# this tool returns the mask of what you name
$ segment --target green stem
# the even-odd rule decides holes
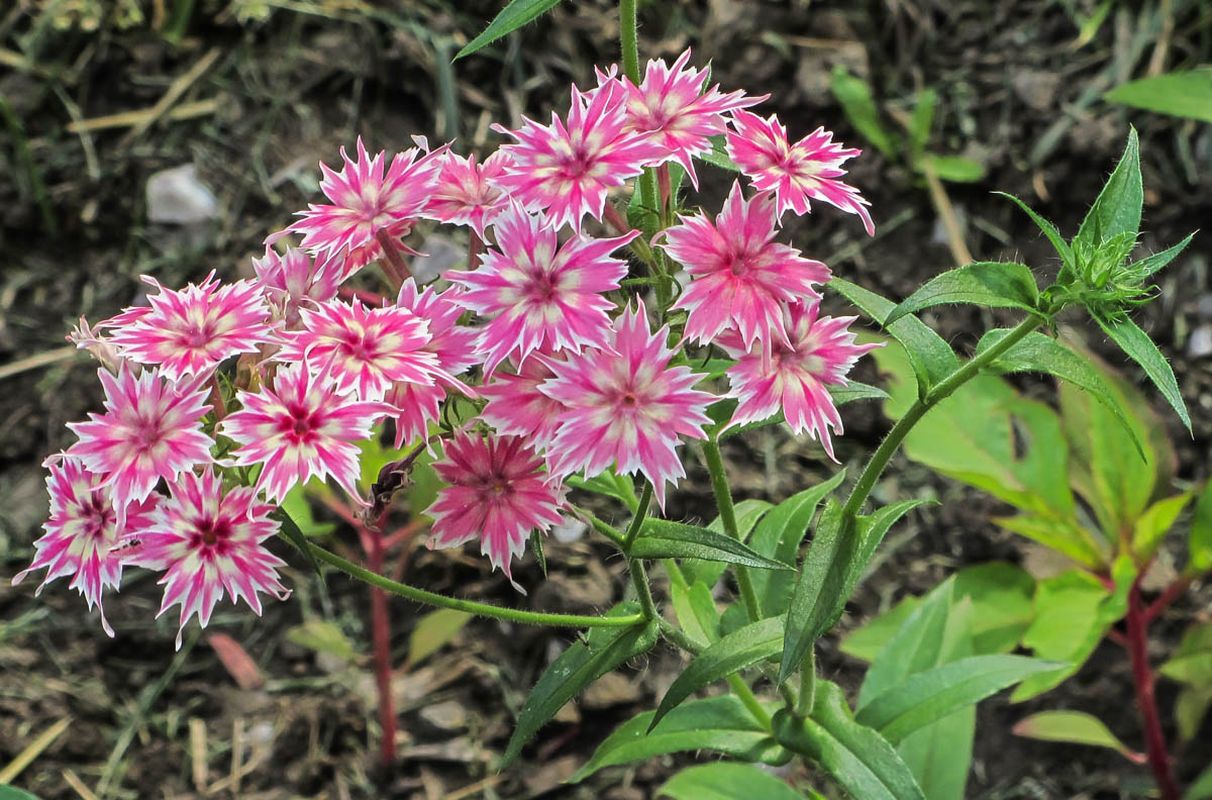
[[[653,496],[653,487],[651,481],[646,481],[641,496],[639,503],[631,522],[624,536],[624,549],[629,550],[637,537],[641,529]]]
[[[996,344],[966,362],[929,390],[924,397],[919,398],[895,424],[865,465],[843,508],[843,514],[850,517],[859,513],[887,464],[911,429],[930,409],[949,396],[986,366],[1036,329],[1043,322],[1037,317],[1030,317],[1024,320]]]
[[[637,0],[620,0],[619,6],[620,22],[620,42],[624,75],[637,85],[641,82],[638,47]]]
[[[619,628],[628,627],[644,622],[646,617],[641,614],[612,617],[604,617],[527,611],[507,608],[485,603],[453,598],[392,580],[362,567],[310,542],[306,542],[307,551],[316,559],[324,562],[358,580],[415,602],[518,623],[558,627],[572,627],[576,628],[603,627]]]
[[[727,682],[731,690],[759,723],[767,730],[771,729],[771,716],[761,704],[752,690],[739,674],[733,674],[727,677]],[[681,629],[662,617],[657,617],[658,625],[665,638],[677,646],[693,655],[698,655],[704,649],[688,637]]]
[[[578,509],[587,519],[590,524],[596,531],[604,536],[621,548],[625,546],[625,539],[624,535],[612,526],[602,520],[591,513],[582,509]]]
[[[629,559],[628,566],[631,579],[641,605],[644,618],[648,620],[657,619],[659,616],[652,593],[646,569],[641,559]]]
[[[741,536],[737,524],[733,502],[718,443],[715,438],[710,437],[702,442],[702,447],[721,521],[726,533],[740,542]],[[737,564],[735,571],[737,581],[749,620],[756,621],[761,618],[759,602],[747,569]]]
[[[815,702],[816,682],[816,668],[815,643],[809,650],[804,662],[801,667],[801,684],[799,697],[795,707],[796,717],[806,717],[810,714]]]

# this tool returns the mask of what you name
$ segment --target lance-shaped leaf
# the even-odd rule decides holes
[[[1134,763],[1141,764],[1145,762],[1145,757],[1131,749],[1120,740],[1097,718],[1087,713],[1074,711],[1045,711],[1030,716],[1015,724],[1011,731],[1016,735],[1034,739],[1100,747],[1115,750]]]
[[[639,761],[666,754],[707,750],[744,760],[772,763],[782,760],[786,753],[773,739],[770,734],[735,695],[723,695],[715,697],[691,700],[672,710],[657,729],[650,732],[655,711],[639,714],[617,728],[596,750],[588,762],[568,780],[575,784],[604,767]]]
[[[272,516],[280,522],[279,532],[289,543],[303,554],[317,576],[322,574],[318,562],[310,549],[310,544],[305,535],[293,518],[283,508],[279,508]]]
[[[1143,278],[1149,278],[1165,267],[1187,247],[1195,234],[1193,233],[1188,235],[1183,240],[1167,249],[1143,258],[1135,262],[1130,266]]]
[[[585,640],[575,642],[550,664],[532,690],[518,716],[517,724],[502,758],[501,767],[507,766],[515,760],[526,743],[570,700],[592,682],[630,659],[651,649],[658,637],[658,625],[654,621],[625,628],[594,628]],[[636,607],[632,604],[618,606],[609,613],[615,615],[635,613]]]
[[[822,513],[796,585],[788,611],[784,647],[778,681],[783,682],[800,666],[813,642],[829,628],[841,613],[865,566],[892,525],[911,509],[927,501],[916,499],[884,507],[869,517],[846,515],[839,504],[831,498]]]
[[[896,159],[899,155],[900,143],[897,137],[885,129],[879,119],[879,113],[872,94],[870,85],[864,80],[849,73],[844,67],[838,66],[833,71],[830,88],[851,124],[887,158]]]
[[[1137,108],[1173,116],[1212,123],[1212,69],[1202,68],[1193,70],[1171,72],[1122,84],[1104,94],[1104,100]]]
[[[852,797],[864,800],[925,800],[911,772],[891,744],[872,729],[856,721],[840,688],[829,681],[818,681],[815,702],[809,718],[798,720],[784,709],[776,713],[773,723],[776,737],[791,749],[805,754],[818,764]]]
[[[718,168],[733,172],[740,172],[740,168],[730,157],[727,152],[724,135],[717,135],[709,137],[713,149],[705,152],[696,154],[695,157]]]
[[[867,702],[855,717],[857,721],[876,729],[882,736],[895,745],[912,732],[946,717],[958,710],[978,702],[1034,674],[1055,670],[1065,665],[1016,655],[971,656],[911,675],[897,686]]]
[[[914,316],[910,315],[884,326],[891,335],[905,346],[919,383],[919,394],[942,380],[959,366],[959,359],[949,345],[935,332]],[[828,286],[843,296],[880,325],[897,306],[892,301],[838,277],[830,279]]]
[[[670,587],[671,602],[684,633],[703,648],[720,638],[720,614],[717,608],[709,586],[701,581],[695,581],[689,584],[674,580]],[[755,574],[765,574],[763,571]]]
[[[1061,258],[1064,265],[1073,266],[1073,254],[1070,246],[1053,223],[1040,215],[1018,197],[1004,192],[993,192],[1006,198],[1017,205],[1023,210],[1044,234]]]
[[[940,274],[925,283],[897,306],[884,320],[884,325],[889,325],[909,314],[937,305],[946,304],[972,304],[993,307],[1012,307],[1034,312],[1038,301],[1038,288],[1029,267],[1021,263],[1007,262],[975,262]]]
[[[643,523],[639,535],[629,548],[629,554],[634,558],[650,559],[673,558],[689,558],[734,564],[762,569],[787,570],[794,569],[790,565],[767,558],[731,536],[695,526],[648,517]]]
[[[1190,575],[1198,575],[1212,570],[1212,481],[1208,481],[1199,496],[1191,525],[1188,543],[1188,561],[1185,572]]]
[[[752,800],[757,797],[766,800],[809,800],[778,777],[751,765],[724,762],[693,766],[676,774],[659,789],[658,796],[672,800]],[[820,798],[814,791],[811,797]]]
[[[1183,399],[1170,364],[1147,334],[1129,318],[1123,316],[1113,320],[1100,315],[1095,318],[1104,331],[1120,348],[1124,353],[1141,366],[1152,383],[1156,386],[1187,428],[1191,431],[1191,422]]]
[[[747,625],[723,637],[696,656],[668,689],[652,719],[651,728],[656,728],[664,717],[695,691],[775,655],[781,650],[783,638],[783,617],[770,617]]]
[[[483,31],[457,53],[454,60],[457,60],[474,53],[493,42],[535,20],[556,6],[561,0],[511,0]]]
[[[1074,247],[1081,244],[1096,250],[1105,242],[1122,234],[1130,234],[1134,239],[1139,233],[1144,194],[1140,168],[1138,135],[1133,127],[1130,131],[1125,150],[1119,162],[1083,221],[1073,242]]]

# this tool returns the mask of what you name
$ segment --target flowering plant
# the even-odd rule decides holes
[[[861,154],[819,129],[797,139],[774,115],[750,111],[768,98],[719,89],[687,53],[640,67],[633,0],[621,3],[623,64],[600,70],[593,86],[573,86],[565,113],[496,129],[507,141],[483,160],[419,139],[401,153],[342,150],[339,170],[322,164],[324,199],[268,239],[254,279],[155,288],[147,304],[77,330],[72,338],[99,359],[105,410],[71,426],[79,441],[46,461],[52,513],[27,574],[44,570],[43,584],[67,576],[112,635],[102,604],[127,567],[158,571],[164,591],[160,614],[177,607],[180,637],[194,619],[204,628],[224,596],[260,612],[264,596],[288,597],[270,541],[279,534],[308,558],[409,600],[513,622],[590,630],[551,664],[521,710],[505,764],[584,686],[665,640],[694,657],[656,709],[620,727],[580,773],[665,752],[713,750],[750,763],[808,760],[855,797],[922,798],[919,777],[894,746],[906,736],[1011,685],[1066,665],[1015,655],[970,656],[867,699],[855,714],[839,686],[816,676],[814,642],[832,627],[887,531],[920,500],[866,511],[872,490],[896,449],[925,414],[983,371],[1047,371],[1105,400],[1103,378],[1073,368],[1064,346],[1044,332],[1067,307],[1082,307],[1146,372],[1187,421],[1169,365],[1124,311],[1148,299],[1147,281],[1186,244],[1126,265],[1138,232],[1142,194],[1134,133],[1124,157],[1072,243],[1030,210],[1064,262],[1056,284],[1041,290],[1025,264],[977,262],[938,276],[899,305],[848,282],[786,242],[783,220],[811,213],[813,201],[853,215],[874,235],[868,203],[845,179],[845,163]],[[556,526],[578,519],[617,547],[626,559],[631,595],[600,616],[548,613],[441,595],[382,575],[383,529],[418,462],[431,456],[442,485],[427,510],[431,547],[473,543],[522,592],[512,565]],[[824,290],[834,289],[905,347],[916,385],[915,397],[843,496],[844,472],[755,515],[737,513],[719,442],[755,427],[783,424],[834,459],[833,438],[844,431],[839,405],[887,395],[847,377],[857,361],[881,343],[859,343],[852,318],[821,313]],[[361,532],[371,568],[359,566],[307,538],[284,506],[294,491],[332,479],[345,498],[335,504]],[[914,316],[925,307],[960,302],[1021,310],[1025,319],[1012,329],[990,331],[967,360]],[[424,286],[410,271],[414,229],[434,223],[466,229],[467,263]],[[700,449],[717,505],[718,525],[703,527],[662,518],[668,496],[686,476],[683,458]],[[703,167],[737,173],[720,208],[696,208],[685,196]],[[364,485],[363,443],[390,434],[397,453]],[[514,2],[467,53],[531,19]],[[726,570],[736,589],[735,613],[721,613],[710,591]],[[655,564],[668,575],[672,618],[658,604],[648,574]],[[593,493],[613,501],[621,527],[585,506]],[[692,701],[695,692],[721,680],[731,694]],[[382,720],[388,753],[394,717]]]

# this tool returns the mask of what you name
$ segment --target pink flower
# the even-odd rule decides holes
[[[549,359],[531,358],[519,367],[516,374],[495,372],[491,380],[478,389],[478,395],[488,401],[480,416],[500,433],[525,437],[537,451],[548,447],[555,437],[559,417],[566,409],[562,404],[543,393],[539,386],[554,376],[549,364]]]
[[[666,230],[663,247],[672,257],[683,264],[693,279],[672,308],[689,310],[685,335],[701,342],[711,341],[727,328],[737,327],[747,348],[757,339],[769,342],[773,338],[786,341],[783,305],[798,300],[812,300],[821,297],[813,285],[829,280],[830,274],[825,264],[800,257],[799,250],[773,242],[777,220],[772,201],[762,195],[747,202],[736,182],[714,225],[704,216],[680,216],[681,223]]]
[[[292,248],[280,255],[267,246],[265,256],[252,262],[258,281],[270,303],[276,317],[285,321],[288,328],[297,328],[300,323],[299,309],[330,301],[336,298],[338,291],[337,273],[340,266],[332,261],[314,260],[304,249]]]
[[[258,592],[265,592],[285,601],[290,592],[280,583],[277,568],[286,564],[262,544],[276,533],[280,524],[269,516],[274,507],[257,501],[251,488],[236,486],[224,488],[220,477],[209,468],[200,475],[186,472],[181,480],[170,485],[171,497],[161,502],[151,516],[151,525],[137,536],[139,541],[125,561],[165,572],[159,583],[166,587],[158,617],[174,605],[180,604],[180,624],[175,647],[181,649],[183,629],[191,616],[197,615],[202,628],[207,626],[217,602],[226,595],[235,603],[242,598],[258,616],[263,612]]]
[[[288,362],[308,362],[313,370],[326,373],[333,379],[337,393],[354,392],[360,400],[381,401],[393,382],[402,381],[431,385],[439,372],[437,356],[425,349],[430,340],[426,322],[405,308],[391,307],[369,309],[356,299],[352,304],[338,301],[300,310],[303,330],[286,334],[284,344],[276,359]]]
[[[127,358],[146,365],[159,365],[162,374],[173,382],[192,376],[207,376],[222,361],[234,355],[257,352],[258,346],[271,341],[269,311],[260,287],[251,280],[220,284],[212,272],[201,285],[191,284],[179,291],[167,290],[149,275],[142,278],[160,293],[148,296],[149,308],[131,309],[98,325],[113,330],[110,341]]]
[[[212,461],[210,450],[214,443],[201,429],[201,420],[211,407],[205,401],[208,390],[180,387],[170,383],[154,370],[146,371],[137,377],[124,368],[115,376],[101,368],[97,371],[105,392],[105,415],[89,413],[90,421],[67,424],[80,440],[66,451],[66,455],[79,458],[87,470],[104,478],[97,486],[109,487],[112,503],[119,516],[119,524],[127,506],[146,500],[161,477],[171,483],[182,473]]]
[[[829,429],[840,435],[843,431],[842,422],[827,387],[847,385],[846,375],[862,355],[882,345],[878,343],[858,345],[849,327],[856,317],[818,317],[819,303],[795,304],[789,307],[790,324],[787,329],[790,345],[775,341],[766,354],[763,344],[750,352],[734,337],[721,343],[738,362],[726,370],[731,386],[727,396],[740,401],[729,426],[739,426],[769,418],[781,409],[787,422],[796,434],[807,433],[820,442],[831,459],[835,460]]]
[[[382,151],[370,158],[360,137],[357,141],[357,161],[350,159],[345,149],[340,149],[344,165],[339,173],[320,163],[323,178],[319,186],[331,204],[310,204],[307,211],[297,212],[301,218],[287,229],[302,235],[302,246],[320,257],[332,257],[345,253],[345,266],[338,280],[343,281],[382,253],[379,235],[397,239],[407,234],[423,210],[435,188],[445,148],[425,154],[419,146],[396,154],[384,172],[386,153]]]
[[[330,476],[352,497],[360,500],[356,485],[359,472],[359,449],[353,442],[368,438],[375,421],[395,411],[383,402],[366,402],[338,392],[330,376],[315,374],[304,361],[277,370],[272,389],[265,387],[259,393],[239,392],[239,400],[244,408],[228,415],[220,424],[221,431],[241,445],[233,454],[233,464],[242,466],[263,465],[256,487],[272,502],[280,503],[291,488],[313,477],[324,479]]]
[[[46,481],[50,499],[50,518],[43,526],[46,533],[34,543],[35,556],[29,567],[16,575],[11,582],[16,586],[35,570],[46,568],[46,573],[37,595],[52,581],[68,575],[73,576],[69,586],[86,599],[90,611],[95,604],[100,612],[103,629],[111,638],[114,633],[105,616],[102,601],[103,589],[119,587],[123,565],[121,543],[126,534],[143,530],[149,522],[149,514],[156,503],[151,499],[139,501],[126,509],[124,526],[120,528],[109,490],[98,487],[102,477],[89,472],[76,458],[62,458],[50,465],[50,473]]]
[[[449,485],[440,490],[436,500],[427,512],[434,520],[429,546],[443,549],[461,545],[477,537],[481,538],[481,552],[488,556],[494,569],[500,568],[518,590],[523,591],[511,577],[511,560],[523,554],[529,534],[536,529],[545,532],[561,521],[558,510],[562,502],[558,488],[542,470],[542,460],[517,437],[485,437],[463,431],[445,444],[444,457],[433,465],[439,477]]]
[[[726,145],[729,156],[751,180],[758,191],[773,192],[778,216],[790,209],[800,216],[810,212],[809,199],[821,200],[847,212],[859,215],[869,236],[874,234],[874,226],[867,208],[868,203],[854,187],[837,180],[847,173],[840,166],[849,159],[862,154],[860,149],[848,149],[832,141],[832,134],[819,127],[812,133],[795,143],[790,144],[785,128],[774,114],[766,120],[748,111],[734,111],[733,116],[734,131],[727,132]]]
[[[557,229],[567,224],[577,231],[585,214],[601,220],[607,192],[642,172],[644,166],[659,163],[667,157],[664,148],[643,134],[627,130],[622,91],[614,84],[587,94],[573,87],[571,105],[566,123],[553,113],[551,126],[545,126],[524,117],[522,126],[514,132],[497,125],[493,129],[517,139],[517,144],[506,144],[500,148],[514,160],[499,179],[500,185],[529,209],[543,209]]]
[[[479,165],[474,154],[466,158],[450,153],[445,157],[439,178],[424,212],[426,217],[443,222],[471,227],[481,239],[485,238],[485,230],[508,205],[508,196],[497,184],[509,162],[508,154],[497,150]]]
[[[485,360],[485,372],[489,375],[502,360],[516,352],[519,361],[544,345],[555,351],[567,349],[579,352],[585,346],[603,347],[609,330],[608,312],[615,306],[602,293],[617,289],[627,270],[625,262],[608,255],[638,236],[636,231],[617,238],[595,239],[576,234],[560,247],[556,228],[514,204],[495,223],[497,249],[487,251],[476,271],[449,273],[448,279],[466,288],[454,301],[492,319],[484,328],[477,345]]]
[[[675,482],[686,474],[676,452],[680,434],[695,439],[707,438],[702,426],[711,423],[704,410],[717,398],[692,388],[702,377],[684,366],[669,367],[673,352],[666,345],[667,329],[651,333],[642,301],[636,310],[629,308],[615,321],[611,350],[591,351],[550,365],[555,377],[540,385],[543,392],[567,408],[559,417],[557,435],[548,450],[553,474],[565,475],[582,469],[589,478],[614,464],[619,473],[634,474],[639,471],[652,483],[658,503],[664,508],[666,481]]]
[[[449,387],[470,395],[472,391],[453,377],[462,374],[479,362],[474,346],[478,331],[456,324],[463,310],[451,300],[452,290],[439,294],[432,286],[420,293],[413,278],[408,278],[401,287],[396,306],[406,309],[428,323],[429,340],[423,349],[435,355],[440,371],[431,385],[408,382],[395,382],[386,395],[387,402],[396,408],[395,421],[396,433],[395,448],[400,448],[406,440],[422,439],[427,435],[429,423],[436,420]]]
[[[670,68],[663,59],[649,60],[644,78],[638,87],[628,81],[622,82],[626,92],[627,127],[647,135],[665,150],[668,157],[677,161],[685,170],[695,188],[699,185],[692,157],[712,151],[710,136],[726,134],[727,128],[723,114],[757,104],[768,97],[746,97],[744,92],[721,93],[717,84],[703,91],[709,72],[686,66],[692,52],[687,48]]]

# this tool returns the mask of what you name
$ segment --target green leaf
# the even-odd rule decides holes
[[[790,787],[776,776],[751,765],[725,762],[693,766],[676,774],[659,789],[657,797],[668,797],[674,800],[752,800],[757,797],[766,800],[804,800],[804,796]]]
[[[40,800],[37,796],[16,787],[8,785],[0,785],[0,800]]]
[[[740,172],[740,167],[732,160],[728,154],[725,142],[725,135],[716,135],[708,138],[713,146],[711,150],[700,154],[696,154],[696,158],[719,168],[732,172]]]
[[[1180,739],[1184,742],[1190,742],[1195,738],[1209,709],[1212,708],[1212,685],[1203,687],[1184,686],[1180,691],[1175,701],[1174,716]]]
[[[949,345],[935,332],[914,316],[906,316],[885,327],[889,334],[904,345],[919,383],[919,395],[958,368],[959,360]],[[892,301],[838,277],[833,277],[827,285],[856,306],[871,319],[881,324],[897,305]]]
[[[359,657],[356,648],[338,625],[325,620],[313,619],[286,630],[286,638],[289,642],[316,652],[334,656],[349,663]]]
[[[1190,432],[1191,422],[1183,399],[1170,364],[1147,334],[1129,318],[1108,319],[1100,315],[1095,318],[1106,334],[1134,361],[1141,366],[1150,380],[1159,390]]]
[[[871,399],[880,400],[888,400],[888,394],[880,388],[854,381],[850,381],[846,386],[829,386],[829,393],[835,404],[839,406],[852,402]]]
[[[521,752],[523,746],[573,697],[591,683],[628,660],[651,649],[657,640],[659,631],[654,621],[625,628],[594,628],[584,641],[576,641],[549,665],[532,690],[519,714],[516,727],[502,758],[501,769],[511,764]],[[613,616],[635,613],[639,609],[633,604],[620,604],[608,613]]]
[[[1040,215],[1027,205],[1024,201],[1013,195],[1002,192],[993,193],[1006,198],[1017,205],[1024,211],[1044,234],[1056,251],[1065,265],[1072,266],[1074,261],[1071,247],[1053,223]]]
[[[1173,526],[1178,517],[1192,498],[1190,493],[1184,493],[1157,501],[1145,511],[1135,524],[1132,542],[1133,550],[1140,561],[1146,561],[1153,556],[1165,535]]]
[[[650,517],[643,521],[640,533],[629,549],[629,555],[634,558],[649,559],[674,558],[688,558],[733,564],[761,569],[790,570],[792,566],[764,557],[743,543],[725,534],[715,532],[708,529]]]
[[[781,650],[783,635],[783,618],[771,617],[747,625],[723,637],[698,654],[672,684],[662,699],[652,720],[650,729],[657,727],[663,718],[695,691],[775,655]]]
[[[746,542],[758,522],[772,506],[769,502],[757,499],[746,499],[735,504],[734,511],[738,531],[741,542]],[[727,567],[725,562],[688,559],[682,562],[682,568],[688,582],[700,581],[713,587],[720,579]],[[717,516],[707,525],[707,529],[718,534],[725,534],[722,518]]]
[[[511,0],[483,31],[457,53],[454,60],[458,60],[474,53],[493,42],[533,21],[556,6],[561,0]]]
[[[894,745],[911,733],[927,725],[945,718],[955,711],[978,702],[1032,675],[1055,670],[1063,665],[1017,655],[986,655],[969,657],[911,675],[898,685],[864,704],[856,716],[856,720],[875,729]]]
[[[885,326],[891,324],[907,315],[940,304],[972,304],[990,307],[1011,307],[1033,312],[1038,302],[1038,289],[1030,268],[1022,264],[1010,262],[975,262],[965,266],[947,271],[929,280],[895,308],[884,321]]]
[[[417,664],[453,640],[471,618],[471,614],[451,609],[438,609],[421,616],[410,635],[409,642],[408,659],[411,664]]]
[[[798,558],[798,552],[821,501],[841,485],[845,477],[845,470],[841,470],[828,480],[795,494],[768,511],[755,528],[750,541],[754,550],[777,561],[795,564]],[[790,573],[764,571],[752,573],[750,579],[758,599],[762,616],[782,614],[788,608],[796,576]]]
[[[839,65],[833,69],[831,84],[831,91],[841,105],[846,116],[853,126],[886,157],[893,160],[897,158],[900,144],[897,138],[882,127],[869,84],[860,78],[852,75],[843,67]]]
[[[926,88],[919,93],[910,119],[907,128],[911,161],[916,161],[921,155],[929,141],[934,119],[938,98],[937,93],[931,88]]]
[[[704,647],[720,639],[720,616],[709,586],[701,581],[696,581],[688,585],[675,581],[670,585],[671,600],[679,623],[686,634],[700,646]]]
[[[1170,658],[1159,669],[1160,674],[1170,679],[1196,687],[1212,689],[1212,622],[1190,626],[1186,631],[1178,647]]]
[[[1095,539],[1078,521],[1068,518],[1061,519],[1028,513],[1007,517],[996,517],[993,521],[1003,528],[1036,542],[1092,570],[1099,570],[1105,566],[1108,558],[1107,546]]]
[[[1139,233],[1143,200],[1143,187],[1139,159],[1139,141],[1134,127],[1130,132],[1125,150],[1119,162],[1083,221],[1072,244],[1075,248],[1081,245],[1087,245],[1093,250],[1098,250],[1102,244],[1121,234],[1130,234],[1134,239]]]
[[[1188,559],[1185,573],[1194,576],[1212,570],[1212,480],[1204,484],[1198,500],[1191,526],[1188,544]]]
[[[1186,792],[1183,796],[1183,800],[1207,800],[1212,797],[1212,765],[1202,772],[1188,788]]]
[[[633,481],[627,477],[618,475],[609,469],[594,477],[587,479],[571,475],[564,478],[564,483],[570,487],[613,498],[623,503],[629,510],[634,511],[639,506],[639,499],[635,492]]]
[[[1167,249],[1138,260],[1131,265],[1133,271],[1145,278],[1151,277],[1166,266],[1184,250],[1192,240],[1195,234],[1191,233],[1177,244]]]
[[[895,634],[900,627],[920,604],[921,600],[916,597],[906,597],[886,612],[868,621],[861,627],[847,634],[840,644],[839,649],[844,653],[854,658],[871,663]]]
[[[659,729],[649,732],[655,712],[650,711],[639,714],[617,728],[596,750],[588,762],[569,779],[569,783],[577,783],[604,767],[645,760],[665,754],[709,750],[747,761],[777,762],[784,756],[785,752],[735,695],[724,695],[710,698],[690,700],[671,711],[662,722]]]
[[[309,544],[303,532],[283,507],[279,507],[271,516],[280,521],[279,533],[294,547],[303,554],[317,576],[322,576],[319,564],[309,548]]]
[[[925,153],[922,158],[923,162],[943,181],[958,183],[970,183],[982,180],[986,175],[987,171],[985,165],[973,159],[961,156]]]
[[[335,524],[328,522],[321,522],[316,519],[307,495],[309,485],[305,484],[294,487],[283,500],[280,506],[284,513],[292,519],[305,537],[318,537],[327,535],[337,528]]]
[[[1075,711],[1046,711],[1034,714],[1018,722],[1011,730],[1015,735],[1039,740],[1060,742],[1108,748],[1116,751],[1135,763],[1143,763],[1144,759],[1121,741],[1097,718],[1087,713]]]
[[[860,690],[857,706],[860,711],[873,699],[902,685],[909,676],[931,668],[946,661],[943,655],[947,624],[954,602],[954,577],[934,588],[909,615],[878,654],[866,674]]]
[[[1122,84],[1104,94],[1104,99],[1110,102],[1168,115],[1205,122],[1212,122],[1212,69],[1203,68],[1187,71],[1177,71]]]
[[[817,685],[815,704],[808,718],[801,722],[782,708],[776,713],[773,723],[777,740],[793,742],[796,752],[804,752],[817,763],[852,797],[864,800],[925,800],[910,771],[893,747],[874,730],[855,721],[841,689],[831,682],[820,680]]]

